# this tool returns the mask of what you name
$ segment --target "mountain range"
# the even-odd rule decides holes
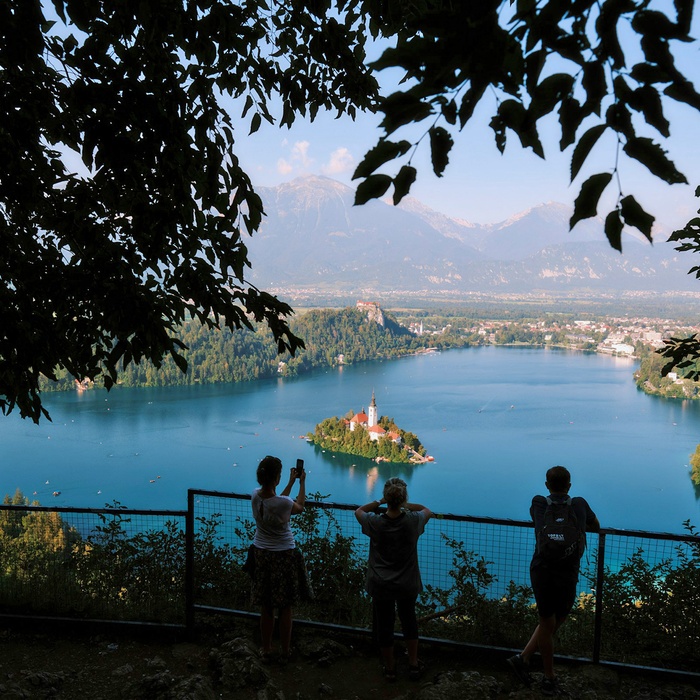
[[[586,219],[569,232],[570,208],[560,203],[544,203],[495,224],[475,224],[434,211],[413,198],[407,198],[397,207],[377,199],[362,206],[354,206],[354,189],[327,177],[308,176],[271,188],[259,187],[266,214],[259,232],[248,242],[252,282],[262,287],[310,288],[361,293],[371,291],[515,293],[569,291],[611,292],[616,291],[700,291],[700,285],[688,271],[695,262],[688,253],[680,254],[666,240],[669,232],[657,230],[654,246],[628,235],[624,238],[622,255],[610,247],[604,236],[602,218]]]

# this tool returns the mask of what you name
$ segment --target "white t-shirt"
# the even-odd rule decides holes
[[[295,542],[290,526],[291,510],[295,500],[288,496],[276,496],[265,498],[260,497],[260,489],[256,489],[252,494],[251,501],[253,514],[256,524],[256,530],[253,542],[254,546],[261,549],[276,551],[281,551],[295,548]]]

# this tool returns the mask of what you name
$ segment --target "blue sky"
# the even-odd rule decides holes
[[[571,150],[559,153],[556,117],[544,123],[543,140],[547,157],[544,161],[521,148],[516,137],[510,133],[505,155],[498,153],[488,124],[496,102],[487,100],[471,125],[458,135],[445,175],[439,179],[432,173],[426,148],[414,163],[420,170],[411,194],[425,204],[448,215],[476,223],[497,222],[544,202],[554,201],[572,205],[582,180],[595,172],[612,170],[616,161],[612,139],[599,142],[593,152],[596,167],[588,166],[571,186],[569,175]],[[381,134],[378,128],[379,117],[365,114],[353,121],[348,118],[335,119],[329,115],[320,115],[313,124],[300,119],[291,130],[264,125],[258,133],[248,138],[246,128],[241,128],[237,142],[239,158],[256,185],[273,186],[305,174],[326,175],[354,187],[350,178],[356,165]],[[623,194],[635,194],[640,204],[668,227],[682,226],[700,207],[700,200],[694,197],[695,186],[700,185],[700,116],[688,107],[668,100],[665,110],[671,124],[672,137],[665,142],[649,130],[647,134],[662,145],[689,181],[689,186],[666,186],[625,158],[620,166]],[[673,44],[679,65],[700,89],[700,42],[687,45]],[[614,197],[600,203],[599,213],[606,213],[614,203]],[[700,36],[700,21],[696,22],[696,36]]]

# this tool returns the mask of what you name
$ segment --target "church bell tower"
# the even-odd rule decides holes
[[[373,389],[372,395],[371,402],[368,409],[368,427],[370,428],[378,424],[378,417],[377,406],[376,404],[374,391]]]

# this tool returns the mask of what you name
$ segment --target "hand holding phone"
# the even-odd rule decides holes
[[[298,478],[300,478],[304,472],[304,460],[302,459],[297,459],[296,464],[295,470],[297,479]]]

